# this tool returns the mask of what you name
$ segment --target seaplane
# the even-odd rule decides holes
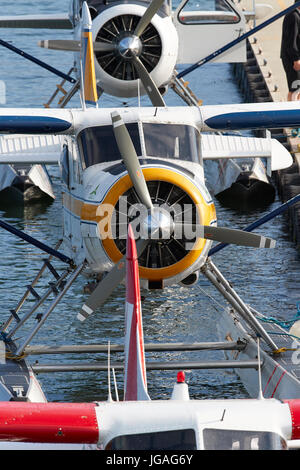
[[[203,166],[204,159],[243,158],[251,153],[268,159],[272,171],[292,165],[292,157],[278,141],[271,139],[215,135],[216,130],[263,128],[282,125],[288,115],[297,121],[298,109],[294,103],[288,103],[286,110],[281,111],[282,104],[258,105],[200,106],[166,107],[159,90],[148,72],[143,69],[142,78],[150,85],[146,88],[152,107],[99,108],[93,50],[92,21],[87,3],[83,3],[82,24],[82,109],[4,109],[0,115],[0,132],[10,134],[56,135],[61,137],[61,155],[50,151],[45,159],[43,152],[9,152],[2,157],[8,162],[60,164],[62,179],[64,183],[63,199],[65,260],[70,258],[76,266],[84,266],[85,273],[99,279],[104,273],[108,273],[84,306],[80,315],[85,318],[102,302],[124,277],[123,260],[127,225],[130,220],[142,240],[140,267],[142,286],[147,289],[163,288],[176,283],[191,285],[197,281],[200,269],[206,261],[213,240],[257,247],[273,248],[275,242],[259,235],[216,226],[216,213],[213,201],[206,187]],[[145,30],[162,3],[155,0],[140,18],[141,28]]]
[[[160,451],[229,450],[281,450],[298,449],[300,444],[300,399],[280,400],[273,398],[264,398],[261,390],[260,375],[260,357],[258,352],[256,377],[257,397],[248,399],[205,399],[195,400],[190,397],[189,390],[184,371],[179,371],[169,398],[151,400],[148,392],[142,314],[137,247],[133,229],[129,224],[126,245],[126,289],[124,355],[124,382],[123,399],[119,398],[119,391],[115,382],[115,393],[112,389],[111,376],[115,366],[110,361],[110,345],[108,345],[107,369],[108,373],[108,387],[107,400],[90,403],[58,403],[13,401],[0,403],[0,450],[104,450],[111,451],[134,450]],[[111,465],[118,456],[108,453],[106,457]],[[190,461],[196,456],[187,454],[184,458]],[[151,460],[152,465],[153,454],[142,454]],[[183,463],[184,456],[181,452],[177,457]]]
[[[178,73],[176,69],[199,60],[200,51],[194,44],[201,44],[201,57],[206,57],[201,63],[206,63],[206,58],[213,62],[246,62],[246,41],[242,39],[246,32],[246,24],[249,19],[260,19],[271,14],[269,5],[255,5],[254,11],[241,11],[236,4],[231,1],[220,0],[205,11],[198,10],[190,1],[185,0],[173,6],[171,2],[164,1],[152,3],[153,14],[148,10],[151,21],[139,22],[139,18],[144,15],[149,5],[149,1],[139,2],[106,2],[95,0],[88,0],[88,5],[92,20],[91,27],[94,49],[96,83],[98,95],[107,94],[121,100],[147,95],[152,88],[149,84],[149,74],[159,91],[159,95],[152,92],[151,102],[160,105],[163,101],[160,95],[166,95],[168,89],[172,89],[184,102],[191,106],[198,105],[200,101],[188,86],[188,82],[183,80],[184,72]],[[207,174],[212,174],[211,191],[222,203],[234,207],[249,208],[264,205],[274,201],[275,189],[270,178],[270,172],[263,159],[247,158],[240,161],[235,159],[217,160],[206,164],[212,169]],[[69,13],[65,14],[4,16],[0,16],[0,28],[47,28],[73,30],[74,40],[59,39],[55,40],[41,39],[39,46],[58,51],[74,51],[73,75],[61,73],[63,80],[45,106],[49,106],[60,91],[64,93],[59,102],[59,107],[64,107],[79,89],[81,81],[80,48],[82,0],[72,0],[70,4]],[[55,73],[53,68],[1,39],[0,44]],[[70,81],[73,87],[67,92],[63,87]],[[229,48],[225,47],[228,43],[233,45]],[[203,138],[202,146],[207,145]]]
[[[299,380],[295,363],[286,361],[287,348],[279,346],[273,336],[267,332],[255,313],[245,303],[212,262],[213,241],[257,248],[275,248],[275,240],[253,233],[253,227],[242,230],[218,226],[214,203],[206,187],[202,160],[218,158],[244,158],[249,148],[255,148],[258,155],[267,158],[272,171],[292,165],[292,158],[283,145],[274,139],[216,135],[216,131],[283,128],[300,126],[300,112],[296,102],[228,105],[169,107],[162,102],[162,96],[150,75],[146,75],[149,85],[146,89],[153,103],[150,107],[110,108],[99,108],[94,63],[91,19],[88,4],[82,3],[82,84],[81,88],[82,108],[32,109],[5,108],[0,112],[0,133],[12,135],[56,135],[62,137],[61,153],[48,155],[47,163],[59,164],[64,185],[63,196],[63,253],[59,247],[52,248],[1,220],[1,227],[46,252],[52,260],[57,259],[66,264],[66,269],[59,275],[48,258],[32,283],[1,329],[4,355],[11,368],[4,366],[0,391],[2,401],[44,401],[33,373],[42,371],[40,367],[29,368],[24,379],[25,355],[33,352],[30,342],[80,274],[93,277],[95,285],[77,316],[83,322],[98,310],[125,278],[127,226],[131,225],[137,241],[140,283],[143,289],[155,290],[178,284],[186,286],[195,285],[200,274],[204,274],[221,293],[248,330],[243,335],[244,341],[231,341],[231,334],[226,339],[229,348],[254,354],[253,344],[259,340],[263,342],[264,360],[261,369],[263,382],[271,383],[276,374],[269,371],[269,366],[284,371],[271,392],[274,399],[293,399],[299,397]],[[46,311],[37,314],[34,326],[19,343],[15,338],[21,328],[52,294],[54,298]],[[13,152],[4,156],[9,160],[31,163],[44,163],[43,153]],[[36,292],[36,283],[47,268],[54,277],[42,296]],[[228,366],[242,369],[257,368],[257,360],[239,361],[236,354]],[[151,3],[140,21],[145,27],[156,12]],[[210,137],[210,153],[202,152],[201,141]],[[30,298],[29,308],[22,316],[20,312],[30,294],[36,299]],[[291,204],[297,202],[297,198],[280,209],[284,210]]]

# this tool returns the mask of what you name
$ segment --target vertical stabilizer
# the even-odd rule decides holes
[[[142,319],[138,265],[136,246],[132,229],[129,224],[127,241],[126,264],[126,297],[125,320],[125,367],[124,398],[125,401],[139,400],[150,400],[147,390],[146,370],[145,361]]]
[[[82,27],[81,50],[82,75],[83,97],[85,104],[91,106],[97,107],[98,97],[96,83],[96,79],[94,59],[94,55],[92,35],[92,22],[90,14],[89,9],[86,2],[84,2],[82,8]]]

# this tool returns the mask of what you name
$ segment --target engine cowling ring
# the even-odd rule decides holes
[[[143,173],[147,183],[160,181],[166,183],[171,184],[183,190],[196,206],[198,213],[198,221],[204,225],[210,225],[216,221],[216,216],[215,207],[212,201],[206,201],[201,191],[191,180],[181,173],[171,170],[163,168],[143,168]],[[197,238],[194,243],[192,249],[188,250],[186,255],[181,257],[178,261],[172,264],[158,268],[154,268],[140,265],[140,275],[141,279],[146,279],[150,281],[159,281],[171,278],[175,278],[184,272],[186,277],[192,270],[199,269],[198,262],[202,253],[211,242],[202,238]],[[133,187],[128,173],[117,181],[109,190],[101,204],[116,207],[120,197]],[[101,231],[101,221],[98,217],[98,222],[99,236],[102,240],[102,244],[104,249],[111,260],[116,264],[122,257],[124,253],[120,250],[120,246],[113,238],[105,236]]]
[[[157,14],[152,18],[151,25],[157,33],[159,37],[161,45],[160,57],[150,72],[151,76],[158,88],[168,83],[173,73],[176,64],[178,52],[178,37],[177,32],[170,17]],[[107,73],[98,61],[99,54],[96,54],[95,67],[97,82],[104,92],[114,96],[123,97],[133,97],[138,95],[138,88],[140,88],[140,94],[146,94],[142,85],[138,86],[138,79],[124,79],[116,78],[112,70]],[[113,6],[101,13],[98,17],[93,20],[92,32],[93,36],[93,41],[101,40],[101,32],[103,27],[111,22],[115,19],[129,16],[136,17],[140,17],[144,14],[146,7],[139,5],[134,5],[127,4],[123,5]],[[124,37],[124,32],[120,31],[120,36],[115,38],[117,42]],[[143,54],[141,58],[143,63]],[[149,68],[145,62],[145,66]]]

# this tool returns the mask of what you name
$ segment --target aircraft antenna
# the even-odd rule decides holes
[[[141,103],[140,102],[140,79],[137,79],[137,83],[138,97],[138,107],[140,108]]]
[[[84,93],[84,89],[83,74],[82,60],[80,57],[80,69],[81,67],[80,80],[81,84],[80,89],[80,94],[82,107],[85,112],[86,108],[85,99]]]
[[[111,392],[111,388],[110,371],[110,340],[108,343],[108,400],[106,401],[111,402],[113,401]]]
[[[116,379],[115,370],[116,369],[112,368],[113,377],[114,381],[115,392],[116,396],[116,401],[119,401],[119,397],[118,392],[117,383]]]
[[[257,339],[257,349],[258,367],[258,372],[259,388],[258,399],[264,399],[262,388],[261,371],[261,367],[260,350],[260,337],[258,334]]]

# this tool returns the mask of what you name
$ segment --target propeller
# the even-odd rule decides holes
[[[164,0],[153,0],[143,15],[140,19],[133,32],[128,31],[118,42],[111,42],[97,41],[93,42],[93,48],[95,53],[100,52],[112,52],[114,51],[122,57],[126,61],[131,61],[133,66],[135,69],[153,106],[158,107],[162,107],[166,105],[155,83],[140,59],[139,56],[142,52],[143,46],[140,37],[150,23],[153,17],[164,3]],[[40,47],[57,50],[73,51],[78,52],[81,50],[81,42],[77,40],[42,40],[37,43]]]
[[[174,223],[171,216],[165,209],[153,206],[147,185],[135,149],[128,131],[121,116],[115,110],[111,115],[114,133],[118,147],[131,180],[134,188],[141,202],[147,209],[148,215],[141,225],[146,226],[146,231],[143,232],[146,236],[137,241],[137,251],[138,257],[143,253],[151,239],[167,239],[174,234],[176,239],[176,234],[179,230],[194,231],[197,237],[244,246],[260,248],[275,248],[275,241],[269,238],[256,234],[235,229],[195,224],[184,224]],[[116,287],[124,280],[126,271],[125,266],[126,256],[124,256],[97,286],[84,305],[78,315],[78,319],[82,321],[87,318],[106,301]]]
[[[143,48],[140,37],[150,23],[153,17],[158,11],[164,3],[164,0],[152,0],[152,1],[139,21],[133,32],[126,35],[122,38],[116,46],[119,53],[123,58],[129,61],[131,60],[134,67],[149,97],[153,106],[158,107],[162,107],[166,105],[157,87],[149,73],[139,58]],[[97,44],[103,45],[106,43],[101,42]]]

